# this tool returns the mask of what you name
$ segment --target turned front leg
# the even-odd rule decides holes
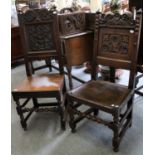
[[[119,150],[119,114],[117,110],[116,110],[113,116],[113,134],[114,132],[113,139],[113,150],[116,152],[120,151]]]
[[[16,100],[16,105],[17,105],[16,109],[18,114],[20,117],[20,121],[21,125],[24,130],[27,130],[27,126],[26,121],[24,118],[23,112],[21,107],[20,104],[19,100],[20,99]]]

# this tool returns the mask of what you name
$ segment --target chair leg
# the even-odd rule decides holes
[[[36,73],[35,72],[35,70],[33,66],[33,62],[32,60],[30,64],[32,69],[32,74]]]
[[[61,124],[61,129],[64,130],[66,129],[66,123],[64,117],[64,111],[62,107],[61,106],[60,112]]]
[[[113,132],[114,132],[113,141],[113,150],[116,152],[120,151],[119,150],[119,116],[118,111],[115,111],[114,116],[113,114],[114,118],[113,119],[114,123],[113,121],[114,125]]]
[[[67,109],[68,115],[69,113],[69,117],[70,121],[69,119],[69,125],[71,129],[71,132],[74,133],[76,132],[76,124],[74,122],[74,115],[73,111],[69,102],[68,101]]]
[[[69,66],[66,67],[68,74],[69,84],[69,88],[72,89],[73,87],[73,85],[71,73],[71,67]]]
[[[74,122],[74,116],[72,115],[70,115],[70,118],[69,125],[71,129],[71,132],[74,133],[76,132],[76,124]]]
[[[49,68],[49,71],[52,72],[52,68],[51,59],[47,60],[45,60],[46,64]]]
[[[114,83],[115,83],[115,68],[114,67],[110,67],[110,81]]]
[[[38,108],[39,107],[38,103],[37,98],[32,98],[33,102],[34,108]]]
[[[29,60],[25,59],[25,64],[26,72],[27,76],[29,76],[33,74],[34,72],[34,71],[32,67],[34,67],[31,65],[33,64],[27,61]]]
[[[99,109],[94,109],[94,116],[98,116],[99,112]]]
[[[135,94],[142,96],[143,96],[143,92],[139,91],[142,89],[143,89],[143,85],[142,85],[138,87],[137,86],[139,82],[139,79],[143,77],[143,74],[138,75],[135,79]]]
[[[131,97],[131,98],[128,102],[127,108],[130,108],[132,105],[132,109],[127,118],[129,122],[130,121],[131,122],[129,126],[130,128],[132,126],[132,122],[133,114],[133,97]]]
[[[61,101],[58,99],[58,104],[60,117],[61,127],[62,130],[65,130],[66,128],[66,123],[64,113],[64,108]]]
[[[17,107],[16,108],[17,112],[20,117],[20,121],[21,125],[24,130],[27,130],[27,125],[25,120],[24,117],[20,104],[18,99],[16,102]]]
[[[21,120],[20,122],[22,127],[25,131],[27,130],[27,126],[26,121]]]

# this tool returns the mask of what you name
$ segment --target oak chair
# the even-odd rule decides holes
[[[33,9],[35,10],[30,10],[25,13],[20,15],[20,21],[22,24],[22,34],[25,49],[26,57],[26,67],[28,75],[16,88],[14,88],[12,92],[13,98],[17,106],[17,113],[19,114],[22,127],[26,130],[27,128],[27,121],[33,112],[41,112],[54,111],[59,113],[61,118],[61,128],[65,130],[64,110],[65,102],[64,104],[65,98],[66,88],[65,81],[63,73],[63,65],[60,46],[60,40],[56,32],[58,32],[58,26],[57,15],[52,12],[45,9]],[[28,65],[31,65],[31,61],[37,58],[44,58],[55,57],[56,56],[58,61],[60,70],[59,69],[60,74],[44,74],[32,75],[31,67]],[[56,102],[46,103],[40,103],[39,98],[52,98],[56,99]],[[34,105],[29,108],[27,105],[32,98],[33,104]],[[53,47],[57,51],[52,51]],[[25,99],[23,104],[21,99]]]
[[[121,140],[128,128],[131,127],[132,123],[133,115],[132,117],[133,105],[134,87],[136,72],[136,67],[137,59],[140,34],[141,24],[141,15],[138,13],[135,20],[130,12],[122,15],[118,14],[104,14],[96,13],[95,35],[94,40],[93,65],[92,80],[72,90],[67,93],[68,106],[67,107],[70,118],[69,123],[72,132],[75,132],[76,126],[78,122],[85,118],[92,120],[105,125],[109,127],[114,132],[113,141],[113,147],[114,151],[118,151]],[[105,81],[97,80],[97,73],[96,69],[98,64],[100,64],[116,68],[126,69],[130,71],[129,80],[128,86],[126,86],[110,82]],[[114,118],[109,121],[102,118],[98,114],[99,110],[109,114]],[[89,107],[87,110],[83,111],[79,109],[81,105],[85,105]]]

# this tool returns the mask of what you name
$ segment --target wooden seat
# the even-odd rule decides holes
[[[17,93],[18,92],[22,93],[21,92],[25,93],[28,92],[32,92],[36,93],[38,92],[59,91],[63,88],[60,88],[63,86],[64,78],[64,76],[63,75],[53,74],[51,75],[47,74],[43,74],[41,75],[35,75],[27,77],[20,85],[16,87],[13,91]]]
[[[13,88],[12,92],[13,98],[16,104],[17,108],[17,112],[20,117],[20,121],[23,128],[25,131],[27,128],[27,121],[33,112],[58,112],[60,116],[61,128],[65,130],[65,120],[64,116],[65,104],[65,95],[66,91],[65,78],[63,74],[63,64],[60,46],[61,48],[60,40],[59,36],[55,33],[59,31],[58,28],[57,15],[52,12],[45,9],[33,9],[35,10],[30,10],[25,13],[20,15],[20,21],[22,24],[22,28],[21,28],[24,46],[25,54],[26,68],[28,77],[25,78],[17,87]],[[43,59],[47,60],[51,57],[56,57],[58,61],[59,67],[59,73],[52,74],[48,74],[32,75],[33,72],[31,67],[31,60]],[[51,98],[51,102],[47,103],[39,103],[42,102],[38,100],[41,98]],[[28,105],[29,102],[32,106]],[[52,50],[54,47],[55,51]],[[31,103],[29,101],[32,99]]]
[[[132,13],[126,13],[121,15],[117,13],[115,14],[103,14],[97,13],[96,16],[94,43],[92,74],[92,80],[72,90],[67,93],[68,106],[67,107],[70,118],[69,122],[72,132],[75,132],[76,126],[78,122],[85,118],[89,119],[107,126],[112,130],[114,134],[113,139],[113,147],[114,151],[119,151],[119,145],[124,135],[127,130],[132,124],[133,99],[134,93],[134,88],[136,73],[138,49],[140,36],[141,22],[141,14],[137,14],[135,19]],[[126,69],[130,71],[128,85],[126,86],[114,83],[108,82],[98,80],[97,65],[105,65],[113,68],[117,68]],[[98,114],[99,110],[102,112],[112,115],[112,119],[110,121],[102,118]],[[86,105],[87,109],[82,109],[82,105]],[[113,82],[113,78],[110,79]]]
[[[92,81],[85,84],[77,88],[76,88],[68,93],[69,96],[74,98],[74,100],[80,100],[85,102],[85,104],[92,105],[95,107],[93,108],[108,109],[112,109],[116,107],[117,108],[122,106],[126,97],[130,96],[131,92],[131,90],[126,87],[121,85],[108,82],[104,81],[93,81],[92,79]]]

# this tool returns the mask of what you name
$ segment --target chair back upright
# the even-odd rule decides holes
[[[36,9],[28,10],[28,11],[24,13],[18,14],[19,22],[21,30],[22,41],[24,49],[25,55],[25,61],[26,65],[28,65],[28,62],[35,60],[41,59],[45,60],[51,58],[55,58],[58,60],[60,73],[63,73],[63,63],[61,53],[61,45],[59,36],[59,32],[58,19],[57,14],[53,13],[53,11],[48,10],[44,8],[42,9]],[[30,67],[26,66],[27,71],[27,75],[31,75]]]
[[[97,75],[96,66],[99,64],[116,68],[126,69],[130,71],[129,81],[128,86],[131,89],[133,89],[135,80],[136,72],[136,67],[138,51],[139,46],[141,23],[141,14],[133,14],[129,12],[123,14],[122,15],[118,13],[112,14],[113,13],[106,14],[96,13],[95,30],[94,43],[93,62],[93,66],[92,79],[96,79]]]

